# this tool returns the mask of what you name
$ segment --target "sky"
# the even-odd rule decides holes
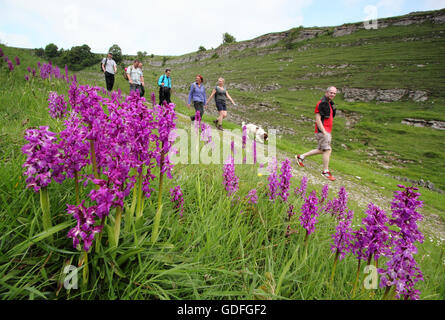
[[[94,53],[105,53],[114,44],[119,44],[124,54],[135,54],[139,51],[157,55],[179,55],[196,51],[201,46],[208,48],[217,48],[222,42],[222,34],[228,32],[239,41],[249,40],[267,33],[285,31],[295,27],[335,26],[347,23],[407,14],[411,12],[433,10],[445,8],[445,0],[242,0],[207,1],[161,0],[104,1],[88,0],[69,1],[65,0],[42,0],[38,1],[26,0],[0,0],[0,43],[15,47],[30,48],[44,47],[50,43],[54,43],[60,48],[68,49],[74,46],[88,44]]]

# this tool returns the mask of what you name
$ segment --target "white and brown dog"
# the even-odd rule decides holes
[[[255,137],[256,141],[260,142],[265,143],[268,141],[268,135],[264,129],[260,126],[259,126],[252,124],[247,124],[246,126],[245,122],[242,122],[242,129],[245,125],[246,129],[248,138]]]

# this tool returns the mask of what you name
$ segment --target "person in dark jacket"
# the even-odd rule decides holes
[[[332,175],[329,169],[329,163],[332,150],[331,146],[332,136],[331,136],[333,125],[333,120],[336,114],[335,104],[333,100],[337,93],[337,89],[334,87],[329,87],[326,92],[324,97],[320,100],[316,106],[315,111],[316,118],[315,131],[316,138],[318,142],[318,148],[302,155],[298,155],[295,157],[299,166],[304,168],[304,161],[306,157],[323,154],[323,165],[324,169],[321,175],[331,181],[337,180]]]

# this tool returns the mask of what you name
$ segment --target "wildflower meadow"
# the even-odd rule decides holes
[[[419,211],[423,205],[422,196],[415,187],[403,185],[395,186],[389,212],[372,203],[363,208],[350,201],[348,185],[341,186],[338,192],[333,192],[328,184],[322,187],[312,185],[305,176],[299,181],[293,174],[294,163],[286,156],[270,159],[266,175],[258,174],[257,141],[249,144],[243,127],[241,149],[232,144],[230,156],[220,165],[173,164],[170,156],[178,151],[174,148],[176,128],[187,128],[199,133],[200,147],[218,148],[213,138],[217,133],[197,115],[194,128],[180,121],[175,104],[157,104],[153,94],[148,102],[134,92],[126,96],[121,90],[109,93],[104,88],[82,83],[78,76],[49,63],[6,57],[7,50],[1,48],[0,85],[4,103],[2,114],[12,114],[15,107],[23,114],[5,118],[2,138],[0,238],[0,294],[3,299],[339,299],[401,300],[440,299],[445,298],[444,245],[419,231],[419,223],[425,218]],[[234,160],[236,152],[241,152],[242,164],[237,164]],[[253,155],[253,164],[246,164],[249,155]],[[77,278],[67,277],[75,271]]]

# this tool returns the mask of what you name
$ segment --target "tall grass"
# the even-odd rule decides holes
[[[106,247],[89,257],[89,280],[86,286],[82,286],[82,276],[86,263],[79,270],[79,289],[66,290],[63,286],[65,266],[78,266],[82,258],[81,253],[72,248],[72,241],[65,236],[74,223],[66,214],[66,204],[76,202],[74,182],[49,185],[50,201],[53,227],[45,231],[41,223],[41,212],[38,195],[25,189],[22,165],[25,159],[19,148],[24,144],[23,133],[27,127],[45,125],[57,130],[60,125],[48,117],[46,99],[49,91],[67,92],[66,83],[36,81],[26,84],[20,72],[10,75],[1,69],[0,90],[1,155],[0,172],[0,299],[350,299],[356,274],[356,261],[351,255],[339,262],[333,284],[328,284],[335,256],[330,252],[331,236],[335,231],[336,220],[328,215],[321,215],[314,234],[309,239],[307,256],[303,254],[304,231],[295,215],[290,222],[291,228],[298,231],[286,239],[287,221],[287,205],[279,200],[270,202],[266,193],[267,177],[258,177],[256,166],[240,165],[235,168],[240,180],[239,201],[228,197],[222,185],[222,166],[179,165],[175,167],[172,180],[165,180],[165,191],[180,184],[184,191],[185,207],[184,217],[180,218],[169,201],[167,191],[163,196],[163,218],[160,223],[158,241],[153,245],[150,238],[157,206],[157,191],[144,203],[143,222],[136,230],[122,227],[120,243],[114,248]],[[428,237],[425,243],[419,246],[418,260],[426,280],[418,285],[424,299],[444,299],[444,243]],[[252,188],[258,188],[259,204],[249,209],[242,200]],[[381,299],[384,292],[380,289],[374,294],[360,286],[355,299]],[[352,202],[350,207],[357,211],[353,225],[358,225],[363,215],[362,209]],[[302,200],[292,195],[289,200],[297,209],[301,208]],[[35,61],[34,57],[23,55],[22,68]],[[125,204],[124,219],[132,204],[130,195]],[[12,56],[21,52],[8,48],[8,54]],[[292,191],[299,183],[292,179]]]

